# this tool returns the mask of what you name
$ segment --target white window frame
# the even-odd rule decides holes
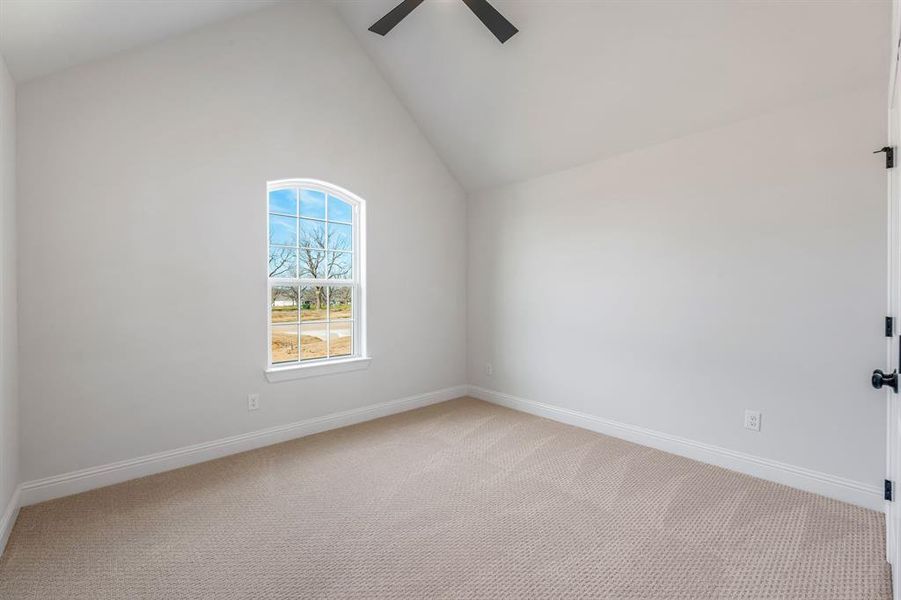
[[[266,378],[272,382],[365,369],[371,360],[367,351],[366,328],[366,220],[365,201],[351,192],[338,186],[316,179],[285,179],[268,182],[265,199],[266,223],[266,271],[267,276],[266,297],[267,355]],[[328,195],[333,196],[350,205],[353,212],[352,235],[352,248],[353,274],[352,279],[326,279],[269,277],[269,193],[273,190],[299,188],[315,190],[326,194],[326,221],[328,217]],[[271,303],[273,286],[311,286],[352,286],[353,351],[351,355],[308,360],[295,363],[272,363],[272,336]],[[298,306],[298,324],[302,323]],[[298,332],[298,351],[300,340],[300,332]]]

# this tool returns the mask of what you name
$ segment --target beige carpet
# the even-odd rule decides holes
[[[872,600],[890,597],[889,570],[884,561],[883,515],[607,437],[466,398],[23,509],[0,565],[0,599],[151,599],[454,598],[761,599]]]

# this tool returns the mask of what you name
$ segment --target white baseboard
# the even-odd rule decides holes
[[[469,386],[461,385],[435,391],[345,411],[203,443],[27,482],[21,485],[21,505],[25,506],[98,488],[202,462],[245,451],[422,407],[466,395]]]
[[[2,556],[11,533],[19,511],[20,505],[20,500],[21,486],[17,486],[12,495],[0,519],[0,556]]]
[[[599,417],[578,411],[550,405],[475,386],[469,386],[469,396],[513,409],[626,440],[792,487],[882,512],[884,508],[883,492],[879,487],[784,463],[660,432]]]
[[[884,509],[882,490],[878,487],[816,471],[731,450],[652,430],[475,386],[461,385],[248,433],[27,482],[20,485],[0,521],[0,550],[4,545],[20,506],[25,506],[106,486],[341,427],[441,402],[466,395],[510,408],[619,438],[775,482],[879,511]]]

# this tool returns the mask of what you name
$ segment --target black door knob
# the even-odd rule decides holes
[[[873,371],[871,382],[873,387],[880,390],[884,386],[890,386],[897,394],[898,390],[898,374],[896,370],[889,374],[885,374],[882,370],[877,369]]]

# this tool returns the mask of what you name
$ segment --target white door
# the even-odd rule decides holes
[[[894,320],[892,335],[887,338],[887,374],[899,368],[899,344],[901,340],[901,183],[898,147],[900,138],[899,131],[901,124],[901,94],[899,78],[901,69],[898,58],[899,38],[901,34],[901,0],[894,0],[893,5],[892,28],[892,64],[889,91],[888,146],[895,149],[895,167],[887,170],[888,178],[888,246],[887,267],[888,275],[887,312]],[[887,559],[892,564],[894,598],[901,599],[901,514],[899,507],[901,500],[901,417],[901,396],[890,387],[886,385],[887,421],[886,456],[887,480],[894,483],[894,501],[886,503],[886,543]]]

